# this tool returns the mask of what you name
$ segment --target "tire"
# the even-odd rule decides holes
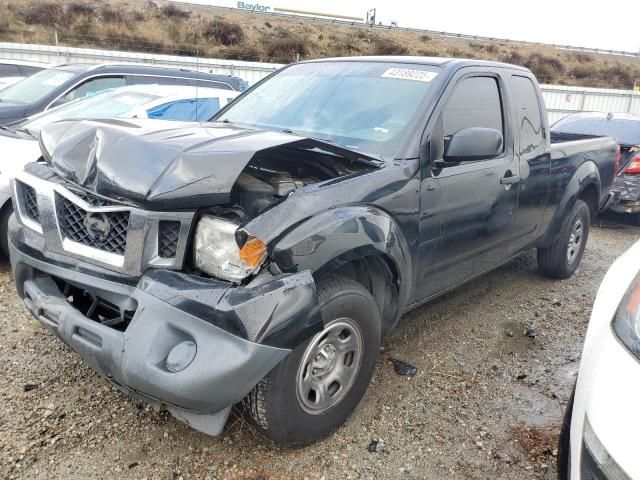
[[[571,212],[567,217],[557,238],[551,246],[546,248],[538,248],[537,253],[538,268],[546,277],[561,279],[569,278],[577,269],[582,258],[588,237],[590,225],[590,211],[586,203],[581,200],[577,200]]]
[[[381,329],[380,313],[370,293],[360,284],[345,277],[331,276],[319,280],[317,287],[317,295],[325,329],[296,348],[259,383],[243,402],[243,411],[258,432],[279,444],[288,447],[303,446],[317,441],[329,435],[345,422],[361,400],[368,386],[376,366],[380,347]],[[314,383],[328,385],[325,395],[321,395],[321,388],[312,389]],[[331,380],[342,371],[345,380]],[[321,367],[320,359],[327,362]]]
[[[635,213],[631,214],[631,225],[635,226],[640,227],[640,213]]]
[[[0,211],[0,251],[6,260],[9,260],[8,233],[8,222],[10,217],[13,212],[13,209],[9,201],[9,204],[6,204]]]
[[[570,397],[566,406],[558,442],[557,471],[559,480],[568,480],[570,473],[570,432],[576,385],[574,384]]]

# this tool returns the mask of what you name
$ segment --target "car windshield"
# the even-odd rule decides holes
[[[592,116],[568,116],[555,123],[550,129],[555,132],[574,134],[579,134],[601,136],[610,136],[614,138],[622,145],[636,145],[640,144],[640,117],[622,116],[612,116],[608,117]]]
[[[377,154],[384,157],[395,154],[407,130],[407,126],[430,90],[439,71],[438,67],[428,65],[339,61],[299,64],[284,69],[237,100],[231,107],[214,120],[251,127],[289,131],[306,136],[324,139],[348,149]]]
[[[140,106],[160,97],[154,95],[136,92],[127,92],[112,91],[83,98],[31,117],[16,125],[16,128],[25,130],[32,134],[37,135],[42,127],[52,122],[67,119],[109,118],[131,116]]]
[[[46,70],[42,70],[16,83],[5,88],[0,91],[0,101],[21,103],[26,104],[38,101],[45,97],[54,90],[75,76],[73,72],[63,70],[51,69]]]

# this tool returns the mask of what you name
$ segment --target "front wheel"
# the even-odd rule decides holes
[[[369,292],[359,283],[344,277],[332,276],[318,281],[317,292],[323,320],[323,330],[291,352],[270,374],[257,385],[244,401],[244,411],[259,432],[278,443],[287,446],[300,446],[317,441],[330,434],[346,420],[363,397],[374,371],[379,353],[381,321],[377,305]]]
[[[11,206],[11,202],[8,202],[0,211],[0,252],[8,261],[9,257],[8,234],[8,225],[9,219],[13,212],[13,208]]]
[[[549,248],[538,248],[537,253],[538,267],[544,275],[552,278],[563,279],[570,277],[577,269],[582,258],[588,237],[590,225],[590,211],[586,203],[581,200],[577,200],[571,212],[566,219],[556,241]]]

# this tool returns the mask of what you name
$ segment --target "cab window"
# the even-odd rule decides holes
[[[512,76],[512,82],[513,90],[516,104],[518,108],[518,115],[520,135],[520,155],[537,154],[540,150],[545,150],[545,143],[541,112],[540,106],[534,85],[529,78],[521,76]]]
[[[497,78],[477,76],[464,79],[457,84],[453,93],[449,99],[443,113],[443,132],[446,141],[455,133],[463,129],[473,127],[481,127],[494,129],[500,131],[504,137],[503,118],[503,110]]]

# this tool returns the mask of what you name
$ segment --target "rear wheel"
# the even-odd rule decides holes
[[[244,411],[259,432],[278,443],[287,446],[299,446],[314,442],[330,434],[344,422],[359,403],[367,388],[376,365],[380,343],[380,313],[370,293],[359,283],[344,277],[332,276],[318,281],[317,292],[324,325],[323,330],[299,346],[259,383],[244,401]]]
[[[577,200],[571,212],[567,217],[555,242],[549,248],[539,248],[537,252],[538,267],[544,275],[553,278],[562,279],[570,277],[577,269],[582,258],[588,237],[590,225],[590,212],[586,203],[581,200]]]

